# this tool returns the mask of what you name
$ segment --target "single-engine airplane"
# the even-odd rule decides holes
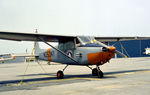
[[[63,79],[64,77],[64,73],[63,73],[68,66],[71,65],[76,65],[85,66],[89,67],[92,71],[92,75],[94,76],[98,76],[98,78],[102,78],[103,77],[103,73],[100,69],[99,66],[100,66],[108,62],[113,57],[114,53],[116,53],[124,57],[125,57],[125,55],[118,51],[116,49],[114,46],[110,46],[106,45],[103,43],[102,42],[118,41],[127,40],[148,39],[150,39],[150,37],[98,37],[80,36],[66,36],[42,34],[32,33],[24,33],[10,32],[0,31],[0,39],[8,40],[21,41],[37,41],[43,42],[51,47],[52,48],[47,49],[46,51],[40,52],[40,48],[36,48],[37,50],[36,55],[35,55],[37,59],[44,60],[51,62],[56,62],[64,64],[66,64],[66,66],[63,70],[59,70],[57,73],[57,78],[59,79]],[[47,42],[58,42],[58,46],[56,47]],[[96,65],[96,68],[91,68],[90,65]]]
[[[0,63],[5,63],[3,62],[9,61],[15,59],[15,57],[13,55],[9,54],[1,54],[0,57]],[[7,58],[3,58],[6,56],[7,56]]]

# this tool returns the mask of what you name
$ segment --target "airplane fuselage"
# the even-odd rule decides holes
[[[70,57],[71,57],[77,61],[78,63],[78,64],[74,62],[67,57],[63,55],[63,54],[52,48],[47,49],[45,52],[41,53],[40,53],[38,58],[42,60],[46,60],[52,62],[56,62],[65,64],[74,65],[102,65],[107,62],[113,57],[114,53],[114,51],[103,52],[102,48],[104,47],[95,46],[97,47],[93,46],[79,46],[81,47],[77,47],[69,49],[63,49],[59,48]],[[58,47],[60,47],[59,44]]]

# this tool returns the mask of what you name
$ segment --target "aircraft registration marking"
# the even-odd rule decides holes
[[[51,48],[47,49],[47,55],[48,61],[51,61],[51,49],[49,49]]]

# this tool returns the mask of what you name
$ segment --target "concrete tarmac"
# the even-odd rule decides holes
[[[47,65],[46,62],[41,62],[41,64],[40,65],[36,63],[32,62],[33,63],[26,63],[0,64],[0,95],[54,95],[117,95],[149,95],[150,93],[150,57],[145,57],[143,58],[128,58],[112,59],[109,63],[105,64],[100,67],[101,69],[104,73],[104,78],[100,79],[95,76],[92,76],[91,71],[90,69],[84,66],[70,66],[65,70],[64,75],[65,73],[64,79],[58,79],[56,78],[56,74],[58,70],[61,70],[66,66],[61,64],[55,63],[51,63],[51,65]],[[93,68],[96,66],[92,66]]]

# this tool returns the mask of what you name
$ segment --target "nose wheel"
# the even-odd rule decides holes
[[[95,69],[92,69],[92,74],[93,76],[97,76],[98,75],[98,71],[97,68],[93,68]]]
[[[100,71],[98,71],[98,78],[103,78],[103,73],[100,69]]]
[[[94,76],[98,76],[98,78],[103,78],[103,73],[98,66],[96,68],[92,69],[92,75]]]

